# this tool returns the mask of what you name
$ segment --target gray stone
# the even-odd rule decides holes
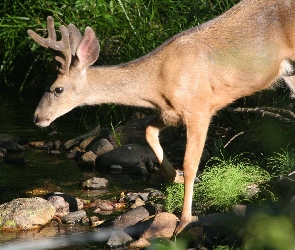
[[[131,237],[123,231],[119,230],[121,231],[113,231],[110,238],[107,243],[108,246],[113,247],[117,247],[125,245],[129,243],[134,240]]]
[[[86,216],[86,212],[84,210],[80,210],[78,211],[72,212],[67,215],[63,216],[61,219],[62,222],[65,223],[69,224],[73,223],[78,222],[84,217]]]
[[[26,230],[30,229],[37,228],[44,225],[50,221],[53,217],[55,213],[55,208],[51,203],[44,199],[37,197],[33,198],[21,198],[15,199],[7,203],[0,205],[0,228],[9,230]]]
[[[156,162],[157,160],[155,155],[151,148],[149,146],[145,146],[136,144],[127,144],[129,145],[124,145],[114,149],[96,158],[95,164],[98,169],[99,170],[108,169],[112,165],[120,165],[124,167],[128,167],[133,166],[139,163],[140,162],[145,162],[149,160]]]
[[[105,188],[108,184],[108,180],[104,178],[94,177],[92,177],[92,178],[82,183],[82,185],[84,188],[95,189],[100,189]]]
[[[89,148],[89,151],[91,151],[98,156],[102,155],[114,149],[114,146],[106,139],[101,139],[97,141]]]

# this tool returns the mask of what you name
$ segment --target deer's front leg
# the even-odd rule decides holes
[[[154,152],[159,162],[161,170],[164,175],[168,181],[173,182],[179,182],[183,183],[183,177],[178,175],[178,173],[173,167],[173,166],[168,160],[160,144],[159,139],[159,135],[160,131],[167,127],[166,126],[161,119],[157,117],[151,121],[147,127],[146,132],[146,137],[147,141]]]
[[[210,123],[211,115],[207,115],[204,111],[201,115],[194,115],[194,117],[190,117],[186,118],[187,134],[187,141],[183,167],[184,169],[184,197],[182,213],[179,225],[177,229],[177,233],[180,233],[192,220],[192,213],[191,213],[193,193],[194,180],[198,169],[198,167],[203,150],[205,143],[208,128]]]

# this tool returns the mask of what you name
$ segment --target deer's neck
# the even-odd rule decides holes
[[[138,106],[158,109],[157,100],[157,87],[159,83],[157,75],[157,66],[151,66],[152,61],[148,63],[139,61],[134,61],[132,62],[116,66],[104,67],[92,67],[87,70],[87,75],[90,92],[88,98],[90,105],[106,103],[111,103],[132,106]]]

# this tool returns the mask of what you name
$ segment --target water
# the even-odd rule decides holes
[[[26,146],[25,152],[18,154],[9,152],[8,157],[24,157],[28,162],[23,165],[12,165],[4,162],[0,162],[0,204],[10,201],[15,198],[26,197],[42,196],[50,192],[61,192],[90,201],[97,199],[108,199],[115,200],[119,198],[121,192],[131,191],[138,192],[148,187],[159,188],[159,182],[147,180],[146,178],[115,175],[116,176],[105,176],[110,182],[109,187],[105,190],[100,190],[92,191],[81,189],[81,182],[96,174],[81,171],[75,161],[67,160],[66,152],[62,151],[60,155],[50,155],[47,151]],[[20,137],[22,141],[28,142],[37,141],[50,141],[59,140],[63,142],[85,133],[88,132],[81,124],[79,111],[73,111],[56,120],[53,127],[43,128],[42,129],[35,126],[32,120],[33,114],[41,95],[37,96],[35,93],[29,94],[22,98],[17,97],[13,94],[4,93],[0,93],[0,133],[13,135]],[[40,239],[42,244],[53,239],[51,247],[39,249],[52,249],[54,242],[61,241],[59,237],[63,237],[65,242],[71,242],[73,233],[86,233],[93,240],[91,233],[93,229],[87,226],[75,225],[59,225],[57,221],[53,221],[39,230],[7,232],[0,231],[0,249],[20,249],[15,248],[4,247],[7,242],[21,246],[22,249],[36,249],[33,245],[26,242],[20,245],[23,240],[33,240],[37,244],[35,240]],[[87,241],[83,246],[71,247],[71,249],[98,249],[106,247],[98,243],[87,244]],[[103,216],[99,215],[99,219],[107,219],[118,215],[118,213],[110,216]],[[53,136],[48,135],[54,131],[59,132]],[[88,238],[80,235],[81,241]],[[59,249],[68,249],[59,245]]]

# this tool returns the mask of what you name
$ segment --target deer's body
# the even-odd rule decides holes
[[[295,61],[295,1],[289,0],[244,0],[222,15],[204,24],[178,34],[150,53],[136,60],[116,66],[104,67],[90,67],[98,57],[99,46],[94,33],[90,28],[86,28],[84,37],[77,38],[78,47],[73,49],[78,59],[65,67],[67,71],[59,75],[49,92],[45,93],[35,112],[35,123],[41,126],[48,126],[53,120],[77,106],[110,103],[146,107],[160,110],[162,117],[151,122],[147,129],[147,140],[154,151],[161,165],[162,171],[169,181],[174,181],[178,179],[177,173],[164,154],[158,139],[159,132],[167,126],[182,123],[187,126],[187,143],[184,161],[184,172],[185,194],[183,209],[180,225],[180,231],[191,221],[191,203],[194,177],[197,171],[200,157],[203,149],[210,120],[216,111],[239,98],[248,95],[266,88],[279,79],[283,78],[294,91],[295,87],[293,61]],[[34,32],[29,31],[30,35],[40,44],[47,47],[51,44],[44,45],[46,39],[38,37]],[[49,18],[48,25],[50,40],[54,36],[52,28],[53,20]],[[69,25],[70,40],[75,39],[75,35],[71,36],[72,31]],[[60,50],[58,46],[52,48]]]

